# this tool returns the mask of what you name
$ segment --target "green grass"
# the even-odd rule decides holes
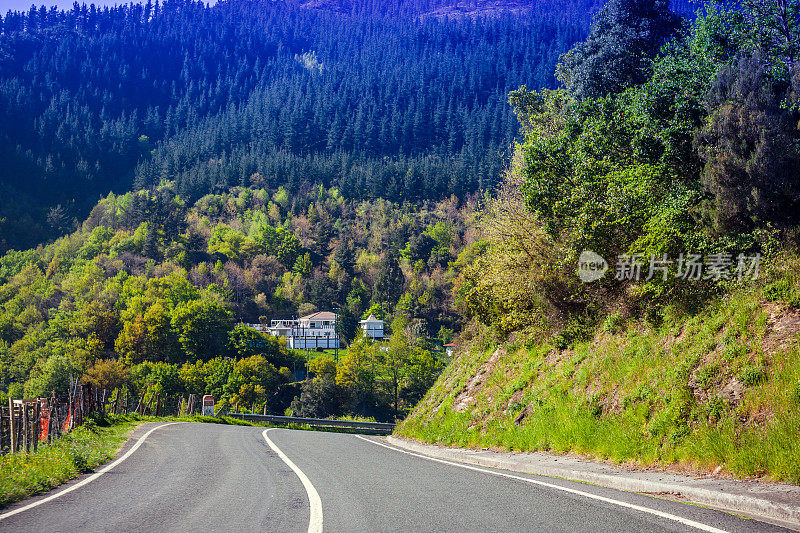
[[[335,419],[338,420],[345,421],[360,422],[366,422],[375,423],[376,419],[373,417],[367,417],[355,415],[343,415],[345,416],[340,416]]]
[[[510,450],[568,452],[614,462],[644,465],[676,465],[695,471],[709,471],[719,466],[738,477],[761,476],[800,484],[800,342],[791,339],[787,346],[765,353],[764,340],[768,332],[765,299],[758,290],[740,291],[713,303],[696,316],[669,316],[657,327],[642,320],[602,325],[594,337],[565,349],[558,339],[517,340],[491,369],[488,364],[467,410],[455,411],[455,400],[497,347],[472,349],[449,366],[433,388],[398,429],[398,434],[428,442],[469,447],[497,447]],[[742,385],[741,400],[732,402],[724,387],[735,381]],[[524,408],[526,415],[520,424],[514,422]]]
[[[36,453],[26,454],[22,453],[5,455],[0,458],[0,507],[4,507],[14,502],[51,489],[112,459],[136,426],[151,419],[134,415],[116,416],[110,415],[104,418],[99,417],[87,419],[86,423],[72,432],[54,441],[52,445],[41,445]]]

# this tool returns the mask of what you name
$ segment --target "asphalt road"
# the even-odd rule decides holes
[[[662,499],[549,478],[433,461],[386,446],[381,438],[332,433],[257,428],[208,424],[182,423],[156,429],[126,458],[89,482],[78,480],[48,493],[0,511],[0,531],[272,531],[279,532],[320,530],[332,532],[425,531],[627,532],[656,531],[777,531],[778,527],[718,511]],[[121,454],[125,454],[154,424],[139,428]]]

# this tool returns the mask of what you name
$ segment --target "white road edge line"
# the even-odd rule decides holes
[[[605,497],[574,489],[545,482],[465,464],[432,457],[398,448],[358,435],[353,435],[360,439],[392,450],[432,461],[490,474],[517,480],[570,493],[588,498],[650,514],[667,519],[704,531],[712,533],[729,533],[724,530],[672,514],[610,498]]]
[[[179,423],[177,422],[172,422],[157,426],[149,430],[141,437],[136,442],[126,453],[114,461],[88,477],[75,484],[52,495],[0,515],[0,520],[5,519],[17,514],[51,501],[77,489],[95,480],[115,467],[124,461],[137,450],[152,433],[157,430],[172,425]]]
[[[310,504],[310,516],[308,529],[308,533],[321,533],[323,529],[323,516],[321,499],[318,493],[309,479],[269,438],[267,432],[276,428],[270,428],[263,431],[262,435],[269,446],[294,472],[298,477],[302,483],[307,493]]]

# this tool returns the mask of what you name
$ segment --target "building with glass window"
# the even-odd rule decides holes
[[[384,321],[378,319],[371,313],[367,319],[360,321],[361,328],[365,337],[371,339],[384,339]]]
[[[301,317],[297,319],[290,319],[272,320],[270,327],[266,328],[266,332],[272,335],[286,338],[288,346],[293,349],[314,349],[318,348],[329,349],[340,347],[338,335],[336,331],[336,314],[328,311],[322,311]]]

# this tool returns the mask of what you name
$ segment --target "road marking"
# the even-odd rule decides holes
[[[357,438],[388,449],[436,462],[521,481],[570,493],[592,499],[646,513],[674,521],[704,531],[712,533],[729,533],[724,530],[672,514],[625,502],[554,484],[479,467],[432,457],[398,448],[357,435],[353,435]]]
[[[307,493],[310,504],[310,518],[309,522],[308,533],[321,533],[323,529],[323,517],[321,500],[318,493],[309,479],[269,438],[267,432],[276,428],[270,428],[263,431],[262,435],[272,450],[291,468],[301,481]]]
[[[0,515],[0,520],[8,518],[19,513],[23,512],[60,497],[90,483],[120,464],[134,453],[154,431],[178,423],[172,422],[157,426],[151,429],[138,439],[134,445],[122,456],[93,474],[77,483],[57,493]]]

